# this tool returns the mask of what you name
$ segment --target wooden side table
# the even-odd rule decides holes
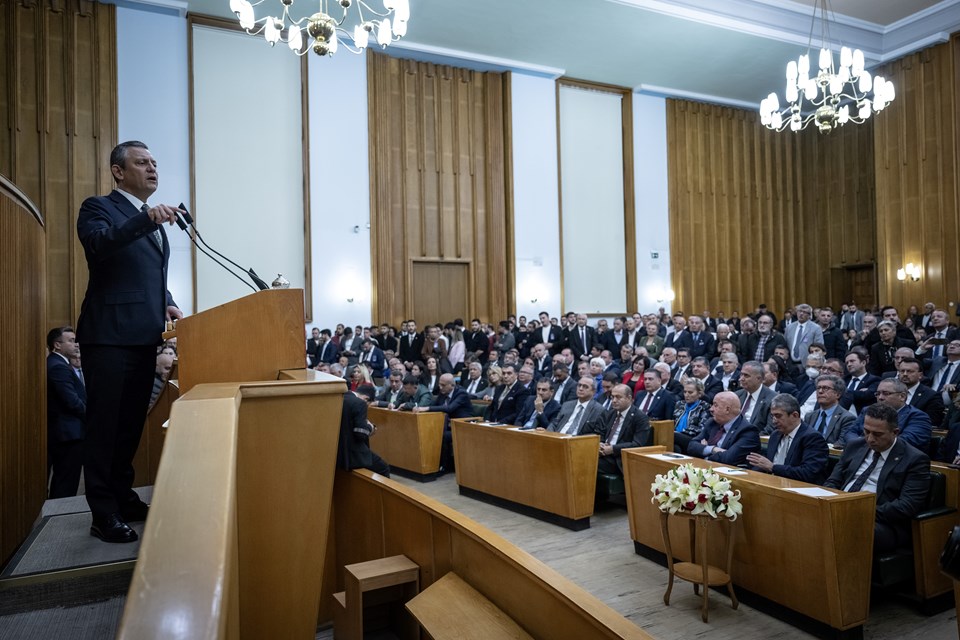
[[[730,573],[732,560],[734,528],[732,521],[725,517],[714,518],[706,514],[694,515],[686,513],[669,514],[661,511],[661,528],[667,559],[669,575],[667,590],[664,596],[664,603],[668,606],[675,576],[676,577],[693,583],[695,595],[702,588],[702,602],[701,615],[703,622],[708,622],[708,594],[710,586],[727,586],[734,610],[739,604],[735,594]],[[668,524],[668,517],[687,519],[689,527],[690,553],[691,562],[674,563]],[[726,548],[726,563],[723,569],[708,563],[708,531],[710,526],[724,522],[729,529]]]

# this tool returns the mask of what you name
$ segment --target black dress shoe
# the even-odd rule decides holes
[[[126,543],[138,540],[138,534],[123,521],[118,514],[112,514],[102,517],[94,517],[93,523],[90,529],[90,534],[105,542],[112,543]]]
[[[141,501],[140,501],[121,506],[120,515],[125,522],[138,522],[145,521],[146,517],[147,517],[149,506]]]

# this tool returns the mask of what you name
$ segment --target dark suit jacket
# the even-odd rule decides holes
[[[107,196],[90,197],[82,203],[77,223],[78,236],[83,247],[89,270],[89,278],[75,334],[81,344],[128,346],[158,345],[165,329],[166,306],[176,306],[166,284],[170,247],[164,228],[151,221],[148,215],[137,210],[123,194],[115,190]],[[152,236],[155,229],[160,231],[163,247],[162,252]]]
[[[85,434],[84,426],[86,405],[86,390],[71,366],[60,354],[51,353],[47,357],[47,426],[49,443],[82,440]]]
[[[485,376],[481,375],[475,393],[479,395],[488,387],[488,383]],[[466,390],[470,386],[471,382],[468,375],[464,374],[460,382],[461,387]]]
[[[920,383],[915,391],[910,403],[911,405],[927,414],[932,424],[933,428],[939,428],[943,420],[945,409],[941,394],[936,392],[932,388]]]
[[[932,426],[929,418],[926,413],[909,405],[904,405],[898,412],[899,435],[898,439],[903,441],[922,451],[927,451],[932,433]],[[864,415],[861,413],[844,439],[849,443],[856,438],[863,438]]]
[[[908,444],[899,437],[887,455],[878,479],[876,494],[876,520],[901,530],[904,536],[909,536],[910,520],[923,509],[929,486],[930,461],[928,456]],[[824,486],[842,490],[855,477],[856,472],[864,461],[869,450],[864,439],[858,439],[846,447],[839,461]]]
[[[319,363],[323,362],[324,363],[331,364],[337,361],[339,354],[338,346],[329,340],[323,345],[318,347],[316,351],[316,362]]]
[[[704,399],[711,404],[717,394],[723,391],[723,386],[721,382],[711,375],[708,375],[702,382],[704,386]]]
[[[369,354],[364,354],[362,351],[358,352],[358,360],[361,356],[368,359],[373,369],[373,376],[382,377],[385,365],[385,358],[384,353],[381,349],[372,344]]]
[[[834,411],[830,419],[827,424],[825,439],[828,444],[833,444],[839,442],[842,447],[847,443],[841,437],[855,423],[856,418],[841,406],[838,406]],[[816,430],[820,420],[820,408],[817,404],[814,410],[809,413],[803,422],[814,430]]]
[[[424,337],[423,333],[418,333],[414,336],[412,345],[410,345],[408,336],[403,336],[399,338],[399,351],[398,356],[402,362],[414,362],[421,360],[424,343]]]
[[[801,423],[797,430],[783,464],[774,465],[772,474],[814,484],[820,484],[827,478],[828,449],[827,443],[821,435],[813,429],[805,424]],[[778,429],[770,437],[765,457],[773,461],[783,436]]]
[[[571,400],[576,400],[576,387],[577,381],[570,377],[568,377],[561,393],[561,396],[559,400],[560,405],[562,406]]]
[[[555,326],[551,325],[549,333],[549,338],[548,342],[553,345],[548,351],[550,355],[554,355],[560,352],[563,346],[563,336],[560,328]],[[528,346],[532,348],[534,345],[544,343],[542,327],[536,329],[531,336],[528,342]]]
[[[373,460],[369,445],[369,435],[370,431],[367,421],[367,404],[350,391],[344,395],[339,439],[337,461],[337,466],[342,469],[347,470],[358,468],[366,468],[372,465]]]
[[[609,350],[614,357],[619,357],[621,347],[626,344],[630,344],[629,339],[629,334],[626,330],[621,331],[620,339],[617,341],[615,331],[611,329],[602,334],[601,339],[605,349]]]
[[[635,406],[631,406],[623,419],[617,439],[612,445],[618,468],[622,471],[621,449],[628,448],[647,446],[651,438],[651,429],[648,417]],[[605,442],[611,432],[617,412],[611,410],[603,413],[599,419],[592,421],[581,430],[581,434],[596,433],[600,436],[601,442]]]
[[[704,449],[705,445],[701,444],[701,439],[709,441],[722,426],[712,418],[706,422],[701,432],[691,440],[687,448],[687,454],[732,466],[745,465],[747,453],[760,451],[759,433],[757,428],[747,423],[741,417],[737,417],[727,434],[722,445],[725,451],[705,456]]]
[[[770,414],[770,403],[777,394],[765,386],[761,386],[760,394],[752,411],[750,423],[762,434],[771,434],[775,430],[773,424]],[[736,394],[740,400],[742,409],[748,394],[745,389],[736,390]]]
[[[518,380],[507,392],[505,385],[498,386],[484,414],[484,418],[489,422],[496,422],[504,424],[514,424],[523,402],[529,393]],[[501,405],[500,398],[505,392],[506,394]]]
[[[581,356],[590,353],[593,346],[598,343],[599,339],[594,328],[589,326],[585,326],[586,332],[586,346],[582,343],[580,335],[580,328],[577,325],[570,330],[567,346],[571,348],[575,358],[579,360]]]
[[[848,390],[851,379],[851,375],[844,378],[848,388],[841,397],[840,404],[846,409],[850,409],[854,405],[859,415],[863,409],[876,401],[875,393],[881,380],[878,376],[866,373],[855,391]]]
[[[665,389],[661,388],[657,393],[646,413],[649,419],[654,420],[667,420],[673,418],[673,412],[677,402],[677,397]],[[638,409],[642,407],[646,400],[648,392],[642,391],[636,395],[633,403]]]
[[[430,412],[443,412],[445,415],[444,423],[445,429],[449,429],[449,424],[451,419],[459,419],[471,417],[473,414],[472,404],[468,393],[462,388],[455,386],[449,395],[441,395],[437,397],[429,408]]]
[[[482,331],[475,332],[464,333],[465,348],[467,352],[474,353],[481,350],[484,353],[480,357],[480,362],[485,362],[490,349],[489,337]]]
[[[317,351],[320,346],[319,341],[311,338],[306,341],[306,354],[309,359],[309,367],[315,367],[319,363]]]
[[[574,412],[578,403],[576,398],[561,405],[560,409],[549,426],[548,430],[558,432],[562,429]],[[585,427],[590,424],[597,421],[602,415],[604,411],[601,405],[594,400],[590,400],[585,409],[583,418],[580,421],[580,428],[577,435],[581,433],[586,433]]]
[[[552,399],[544,404],[543,412],[538,415],[535,423],[532,428],[542,428],[547,429],[552,421],[560,410],[560,403]],[[535,406],[536,394],[532,394],[527,397],[517,417],[515,424],[522,427],[528,422],[535,412]]]
[[[888,371],[896,371],[896,365],[892,357],[887,358],[887,354],[892,352],[902,347],[916,348],[915,340],[912,346],[909,342],[898,337],[895,337],[892,344],[889,348],[881,342],[874,343],[870,349],[870,357],[867,366],[868,371],[874,375],[879,376]]]
[[[686,329],[675,337],[672,346],[678,349],[687,347],[690,351],[691,359],[697,357],[705,357],[709,359],[713,357],[715,353],[715,338],[709,331],[705,330],[701,331],[695,341],[693,333],[688,329]]]
[[[937,373],[948,364],[947,358],[944,356],[932,359],[927,375],[927,382],[933,389],[935,382]],[[954,367],[951,378],[946,384],[960,385],[960,365]]]
[[[777,346],[788,347],[787,342],[782,334],[774,332],[767,340],[764,346],[763,360],[766,361],[773,354]],[[760,337],[759,332],[755,332],[747,336],[745,348],[744,361],[752,360],[756,360],[756,353]]]

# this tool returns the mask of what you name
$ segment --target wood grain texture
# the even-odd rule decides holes
[[[457,483],[461,486],[574,520],[588,518],[593,514],[598,458],[599,435],[569,437],[552,432],[518,431],[508,427],[493,427],[466,420],[451,420],[451,429],[453,436]]]
[[[5,275],[0,284],[0,358],[3,362],[0,372],[0,563],[4,563],[30,532],[47,495],[46,452],[46,399],[45,330],[46,298],[44,223],[35,205],[17,187],[0,175],[0,268]]]
[[[812,485],[758,472],[748,472],[747,476],[731,477],[733,489],[741,491],[743,513],[735,524],[732,575],[735,584],[838,629],[847,629],[864,624],[868,615],[875,497],[868,493],[846,494],[842,492],[828,498],[804,496],[784,489]],[[631,538],[652,549],[664,551],[657,507],[651,501],[650,487],[656,475],[684,462],[702,467],[721,466],[698,459],[666,462],[646,454],[663,451],[662,446],[627,450],[623,455]],[[683,523],[670,521],[670,534],[674,555],[685,561],[690,561],[689,531]],[[727,538],[721,534],[711,538],[710,553],[711,558],[723,557]],[[797,548],[816,550],[810,554],[794,553]]]
[[[401,553],[421,566],[421,589],[425,590],[449,572],[454,572],[533,637],[567,640],[614,638],[650,638],[648,634],[616,613],[587,592],[517,547],[456,511],[398,483],[364,470],[337,473],[335,485],[336,562],[339,586],[344,585],[343,566]],[[382,532],[398,533],[411,513],[419,513],[431,521],[431,535],[424,535],[419,517],[413,519],[415,532],[408,535],[389,536]],[[323,595],[324,600],[333,599],[331,592]]]
[[[49,327],[75,324],[87,282],[87,266],[76,233],[76,220],[81,202],[87,197],[108,192],[112,186],[108,158],[117,136],[116,25],[115,6],[81,0],[67,0],[54,4],[0,0],[0,51],[4,52],[0,68],[0,173],[12,179],[43,211],[48,225],[45,243],[47,314],[39,323]]]
[[[667,101],[668,185],[672,284],[677,297],[672,306],[692,314],[701,310],[751,312],[762,302],[777,312],[798,302],[836,306],[853,294],[851,268],[875,263],[875,207],[872,126],[847,127],[827,137],[810,130],[796,134],[771,132],[760,125],[756,112],[671,99]]]
[[[877,117],[875,126],[877,201],[877,245],[879,269],[878,276],[881,299],[905,312],[909,305],[931,301],[945,308],[948,301],[956,301],[960,282],[960,262],[957,258],[957,248],[960,243],[960,217],[957,168],[959,91],[960,41],[955,33],[949,42],[907,56],[878,68],[875,72],[894,82],[897,92],[895,101]],[[899,282],[895,270],[909,262],[920,265],[923,273],[920,282]]]
[[[462,318],[478,316],[495,322],[505,317],[513,301],[511,210],[508,204],[509,134],[505,114],[509,113],[509,93],[504,76],[368,53],[368,57],[372,268],[374,298],[373,313],[375,321],[396,323],[413,316],[422,324],[451,321],[450,309],[427,305],[414,289],[438,286],[430,295],[455,290],[457,305],[466,304]],[[415,269],[414,264],[466,264],[468,283],[464,289],[462,269],[436,271],[433,276],[451,276],[437,285],[421,282],[423,272]]]
[[[420,474],[436,473],[439,469],[440,461],[440,452],[444,423],[444,414],[440,412],[415,413],[404,411],[393,411],[381,408],[371,407],[368,411],[368,420],[377,426],[377,432],[370,440],[371,449],[386,460],[391,467],[396,467]]]

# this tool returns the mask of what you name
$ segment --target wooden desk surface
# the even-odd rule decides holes
[[[848,493],[829,490],[833,495],[824,498],[802,495],[785,489],[815,487],[808,484],[749,470],[745,475],[730,475],[733,488],[742,491],[743,514],[736,522],[732,575],[735,584],[838,629],[847,629],[864,624],[868,616],[875,502],[875,495],[866,492]],[[631,535],[634,541],[660,552],[664,550],[659,524],[659,510],[651,501],[650,487],[656,475],[680,464],[689,463],[699,467],[716,467],[721,465],[694,458],[663,460],[650,455],[663,451],[662,446],[623,451],[623,456]],[[688,528],[673,521],[670,531],[675,555],[682,560],[689,560]],[[711,541],[711,556],[721,553],[725,539],[716,535]]]
[[[599,435],[570,436],[551,432],[520,431],[508,426],[488,426],[474,420],[452,420],[452,426],[457,481],[460,486],[575,521],[588,519],[593,513],[599,446]]]
[[[443,436],[444,414],[440,412],[426,412],[394,411],[382,408],[372,407],[368,409],[368,420],[378,427],[377,431],[370,439],[370,448],[384,459],[391,466],[422,475],[435,474],[440,468],[440,450]]]

